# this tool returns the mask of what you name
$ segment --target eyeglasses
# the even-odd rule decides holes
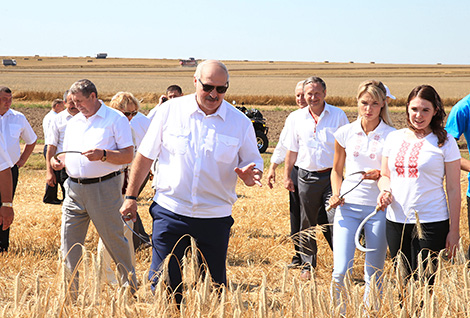
[[[136,116],[138,112],[137,111],[133,111],[131,112],[123,112],[123,114],[127,117],[131,116],[132,117]]]
[[[226,86],[215,86],[202,83],[202,82],[199,77],[198,80],[201,84],[205,92],[212,92],[214,89],[215,88],[217,92],[217,93],[222,94],[226,92],[228,88],[229,85],[227,81],[227,83]]]

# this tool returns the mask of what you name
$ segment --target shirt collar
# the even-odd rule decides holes
[[[192,114],[193,113],[198,112],[208,117],[218,116],[224,121],[225,121],[227,114],[227,104],[225,100],[223,100],[221,104],[218,108],[215,113],[210,115],[206,115],[200,108],[197,102],[196,98],[196,94],[194,94],[194,102],[191,107],[190,113]]]
[[[92,120],[97,117],[106,118],[107,108],[105,104],[100,99],[100,107],[97,112],[93,115],[91,117],[87,118],[83,115],[84,114],[80,112],[75,116],[79,116],[78,118],[83,121]]]
[[[5,118],[13,114],[13,111],[10,109],[8,109],[2,117]]]
[[[386,124],[384,123],[382,119],[381,119],[379,124],[374,130],[369,133],[369,136],[376,134],[382,134]],[[354,130],[356,133],[360,133],[359,132],[365,135],[365,133],[361,125],[361,120],[359,117],[353,124]]]
[[[324,108],[321,114],[320,114],[319,118],[322,118],[330,113],[331,109],[332,106],[325,102],[324,103]],[[306,117],[312,116],[310,114],[309,106],[307,106],[301,109],[305,109],[306,112],[305,113]]]

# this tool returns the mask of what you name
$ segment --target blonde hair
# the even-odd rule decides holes
[[[136,106],[136,110],[139,110],[140,106],[140,102],[136,99],[132,93],[128,92],[122,92],[122,91],[115,94],[112,99],[109,106],[112,108],[122,111],[127,111],[127,107],[129,104],[133,104]]]
[[[363,82],[359,85],[357,95],[356,97],[358,101],[361,96],[365,93],[369,93],[375,101],[383,101],[384,105],[381,110],[379,116],[388,126],[393,126],[392,120],[389,112],[386,93],[386,89],[383,83],[379,81],[375,80],[368,80]]]

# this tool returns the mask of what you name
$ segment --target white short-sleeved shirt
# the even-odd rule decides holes
[[[285,144],[286,143],[285,139],[287,135],[287,130],[289,117],[288,117],[280,134],[280,137],[278,143],[275,148],[271,157],[270,162],[272,163],[281,164],[285,159],[287,151]]]
[[[135,141],[135,145],[137,148],[140,144],[147,131],[150,124],[151,120],[141,113],[139,111],[136,116],[134,116],[130,122],[130,125],[132,126],[134,133]]]
[[[157,105],[149,111],[149,112],[146,117],[151,121],[152,121],[155,116],[156,113],[161,105],[159,105],[161,104]]]
[[[345,177],[342,183],[340,194],[350,190],[361,180],[363,174],[352,174],[359,171],[367,171],[373,169],[381,170],[382,153],[385,140],[389,133],[396,129],[381,121],[377,127],[367,135],[364,131],[361,125],[361,118],[352,123],[341,127],[336,131],[334,135],[339,145],[344,148],[346,153],[345,164]],[[346,203],[375,206],[379,192],[376,180],[363,180],[360,185],[344,197]]]
[[[1,144],[1,140],[0,143],[0,171],[11,168],[13,165],[7,152],[5,149],[4,145]],[[5,181],[0,181],[3,182]]]
[[[66,126],[63,151],[78,151],[83,152],[94,148],[110,150],[124,149],[133,145],[131,129],[128,119],[120,112],[108,107],[102,103],[98,111],[92,116],[87,118],[81,113],[79,113],[69,120]],[[65,155],[65,163],[67,174],[72,177],[77,178],[93,178],[103,176],[115,171],[119,170],[124,166],[100,161],[89,161],[86,157],[79,154],[71,153]]]
[[[309,111],[309,107],[297,110],[290,114],[288,119],[287,134],[285,140],[285,145],[288,150],[298,153],[296,164],[299,168],[310,171],[317,171],[331,168],[333,164],[335,139],[333,133],[340,127],[349,123],[346,114],[340,109],[325,103],[325,107],[319,118],[318,123],[316,123]]]
[[[51,123],[49,131],[45,140],[46,145],[52,145],[57,147],[57,153],[62,152],[63,150],[63,146],[65,131],[67,124],[70,119],[74,117],[73,115],[68,112],[68,110],[64,110],[57,115]]]
[[[43,127],[44,139],[45,141],[48,140],[48,136],[50,129],[50,127],[55,118],[59,113],[55,112],[54,110],[50,110],[46,115],[44,118],[42,123]]]
[[[449,216],[445,192],[443,185],[445,173],[445,163],[459,160],[461,156],[455,139],[448,133],[448,139],[442,147],[438,147],[438,137],[432,133],[420,140],[411,140],[406,137],[413,133],[406,128],[390,133],[387,138],[384,147],[383,156],[388,158],[388,165],[390,170],[391,188],[394,198],[387,210],[387,219],[394,222],[403,223],[416,223],[414,211],[416,210],[422,223],[445,221]]]
[[[206,115],[197,105],[195,93],[170,100],[160,106],[138,150],[144,156],[152,160],[159,159],[159,169],[155,196],[153,200],[163,207],[177,214],[198,218],[206,218],[223,217],[231,215],[232,206],[237,198],[235,190],[238,175],[233,171],[237,167],[243,167],[253,162],[259,170],[263,170],[263,161],[258,150],[253,126],[250,120],[242,113],[224,100],[221,105],[214,114]]]
[[[17,163],[21,155],[20,138],[24,140],[27,145],[31,145],[36,141],[37,137],[26,118],[23,114],[15,110],[9,109],[2,117],[0,114],[0,129],[3,139],[3,144],[9,156],[12,163],[15,164]]]

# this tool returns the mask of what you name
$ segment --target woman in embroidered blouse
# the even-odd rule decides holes
[[[361,221],[369,214],[375,210],[376,201],[379,191],[376,180],[379,178],[382,155],[382,149],[386,136],[395,129],[391,125],[386,98],[386,89],[380,81],[371,80],[360,84],[357,95],[359,118],[353,123],[343,126],[334,134],[336,139],[333,169],[331,174],[332,196],[329,203],[333,207],[337,207],[334,220],[333,237],[334,268],[333,272],[332,293],[336,301],[340,301],[340,296],[344,289],[344,278],[347,272],[352,268],[355,250],[354,235]],[[364,298],[367,304],[370,287],[370,281],[373,274],[377,275],[379,289],[381,284],[380,275],[383,268],[386,254],[387,244],[385,236],[385,213],[378,213],[364,225],[367,247],[375,250],[366,253],[364,271],[366,286]],[[339,195],[351,189],[363,178],[364,179],[360,185],[342,198]],[[343,314],[345,310],[344,302],[340,307]],[[346,168],[345,178],[343,182],[343,167]],[[366,174],[358,173],[365,170]]]
[[[418,256],[421,251],[424,261],[431,250],[433,256],[445,247],[452,257],[459,242],[459,218],[461,205],[460,188],[460,153],[455,140],[444,130],[443,123],[445,112],[440,97],[432,86],[422,85],[413,89],[408,98],[406,111],[408,127],[392,133],[388,136],[384,147],[381,174],[379,182],[380,194],[377,201],[382,208],[388,206],[387,215],[386,235],[391,255],[395,259],[399,251],[403,254],[407,277],[418,268]],[[445,192],[443,187],[444,176],[446,181]],[[433,276],[429,282],[433,284]]]

